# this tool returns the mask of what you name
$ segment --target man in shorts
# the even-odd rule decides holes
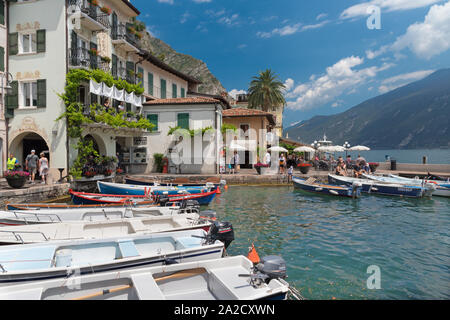
[[[31,150],[31,152],[26,158],[25,164],[26,166],[26,170],[29,172],[30,176],[30,180],[31,184],[34,184],[35,182],[35,177],[38,167],[38,163],[39,159],[37,155],[35,154],[35,150]]]

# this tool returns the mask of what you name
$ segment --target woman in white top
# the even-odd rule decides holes
[[[46,184],[47,180],[48,170],[49,172],[49,165],[47,157],[46,159],[44,152],[40,153],[39,166],[39,173],[42,179],[42,184]]]

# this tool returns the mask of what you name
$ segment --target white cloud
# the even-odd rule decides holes
[[[384,45],[386,46],[383,46],[379,49],[374,51],[370,50],[367,50],[366,53],[366,57],[369,59],[373,59],[383,54],[388,51],[389,47],[390,46]]]
[[[244,90],[243,90],[234,89],[230,91],[227,93],[231,96],[235,99],[237,98],[235,97],[239,94],[244,94],[248,93]]]
[[[359,69],[354,69],[358,66],[360,66],[364,63],[364,59],[357,56],[350,56],[342,59],[333,65],[327,68],[324,75],[316,77],[310,77],[310,82],[299,85],[285,97],[296,100],[287,102],[287,107],[293,109],[302,110],[314,108],[331,102],[341,95],[346,93],[348,94],[356,90],[356,88],[377,75],[378,72],[386,70],[394,65],[385,63],[380,67],[375,66]]]
[[[221,17],[218,21],[220,23],[225,24],[230,26],[235,25],[239,23],[238,18],[239,18],[239,14],[234,14],[229,17],[225,16]]]
[[[370,1],[364,2],[350,7],[346,9],[341,13],[340,18],[343,19],[349,19],[364,16],[368,16],[367,8],[371,6],[377,6],[381,8],[382,12],[387,12],[407,10],[414,9],[431,5],[442,1],[444,0],[372,0]]]
[[[421,23],[416,23],[409,26],[406,33],[398,38],[392,46],[392,50],[399,52],[405,48],[409,48],[413,52],[420,58],[429,59],[434,56],[446,51],[450,48],[450,0],[448,2],[442,5],[435,5],[431,7],[423,22]]]
[[[246,44],[240,44],[238,47],[238,49],[244,49],[249,46]]]
[[[391,77],[386,79],[382,81],[381,85],[378,89],[380,93],[384,93],[388,92],[412,82],[419,80],[429,75],[436,70],[420,70],[414,72],[406,73]]]
[[[328,14],[324,13],[319,14],[316,18],[316,20],[320,20],[328,16]]]
[[[294,80],[290,78],[288,78],[285,82],[285,84],[284,82],[286,92],[290,91],[293,88],[294,84]]]
[[[158,0],[159,3],[166,3],[172,5],[174,4],[174,0]]]
[[[298,32],[303,32],[307,30],[320,28],[329,23],[330,21],[326,20],[316,24],[307,25],[303,25],[300,23],[285,26],[280,28],[276,28],[269,32],[257,32],[257,36],[261,38],[269,38],[276,35],[282,36],[286,36],[294,34]]]
[[[180,23],[183,24],[186,22],[187,22],[187,21],[191,15],[187,12],[186,12],[181,16],[180,21]]]
[[[196,3],[208,3],[212,2],[212,0],[192,0]]]

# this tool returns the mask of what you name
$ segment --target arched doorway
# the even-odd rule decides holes
[[[106,145],[105,144],[102,138],[95,134],[88,134],[82,138],[85,142],[92,141],[94,150],[96,150],[100,156],[104,156],[107,155]]]
[[[25,162],[26,158],[31,152],[31,150],[35,150],[35,154],[38,156],[43,152],[48,159],[51,167],[51,156],[47,142],[39,134],[32,132],[26,132],[19,135],[13,139],[8,150],[19,160],[19,164],[22,166],[22,170],[25,170]]]

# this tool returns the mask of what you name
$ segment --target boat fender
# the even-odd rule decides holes
[[[339,195],[339,193],[337,191],[333,190],[329,190],[330,193],[335,195]]]
[[[315,191],[322,191],[324,189],[322,188],[315,188]]]

